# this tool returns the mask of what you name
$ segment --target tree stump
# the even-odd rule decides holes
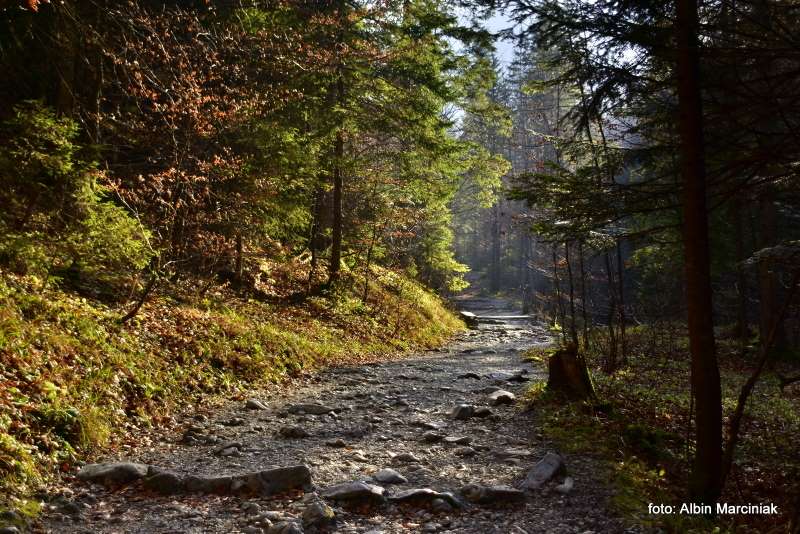
[[[547,386],[549,390],[562,393],[570,398],[582,400],[595,400],[596,396],[585,361],[578,353],[574,344],[568,344],[567,346],[558,350],[549,358],[548,365],[549,376]]]

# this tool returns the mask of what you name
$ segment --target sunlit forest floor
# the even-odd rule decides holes
[[[329,365],[389,358],[409,349],[436,346],[463,326],[436,296],[397,273],[374,266],[365,300],[363,276],[346,273],[334,292],[293,302],[279,299],[272,302],[246,297],[224,285],[203,291],[197,279],[174,284],[147,303],[130,323],[120,324],[121,308],[36,279],[0,272],[0,494],[9,495],[15,510],[26,510],[24,501],[16,500],[44,484],[58,471],[69,471],[74,463],[98,450],[113,451],[127,437],[146,427],[156,427],[169,420],[176,409],[224,395],[229,398],[246,389],[292,379]]]
[[[680,503],[687,500],[685,491],[693,451],[685,444],[692,439],[690,419],[693,410],[689,396],[689,359],[686,339],[677,325],[660,325],[656,327],[637,327],[629,333],[629,358],[616,372],[610,375],[601,370],[606,349],[602,332],[593,332],[587,358],[600,401],[598,406],[561,403],[538,385],[529,392],[530,403],[543,414],[543,431],[567,450],[596,456],[617,489],[615,504],[619,510],[637,523],[665,528],[670,532],[711,532],[715,527],[724,531],[764,533],[787,523],[794,503],[790,502],[800,469],[800,450],[796,444],[800,432],[800,387],[796,384],[782,388],[778,375],[795,375],[800,367],[797,357],[785,355],[760,380],[749,403],[731,481],[720,501],[733,504],[776,503],[780,511],[780,516],[754,515],[720,516],[714,523],[695,516],[676,515],[648,516],[648,503]],[[739,391],[753,371],[755,356],[740,356],[738,343],[724,339],[719,342],[720,369],[723,389],[723,409],[726,420],[734,410]],[[528,357],[538,361],[546,357],[546,351],[530,351]]]

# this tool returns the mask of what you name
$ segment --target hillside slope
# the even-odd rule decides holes
[[[108,447],[143,425],[156,425],[181,406],[214,396],[265,386],[326,366],[396,355],[406,350],[436,346],[463,326],[436,295],[395,272],[375,267],[368,300],[364,304],[359,284],[345,282],[335,295],[309,298],[298,304],[276,303],[244,299],[226,287],[202,293],[187,286],[153,298],[130,323],[120,324],[120,310],[60,289],[45,286],[39,279],[0,272],[0,493],[23,497],[61,470],[102,447]]]

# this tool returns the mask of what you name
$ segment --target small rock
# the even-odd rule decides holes
[[[459,447],[454,451],[457,456],[466,457],[471,457],[475,455],[476,451],[474,448],[467,446],[463,447]]]
[[[396,455],[392,458],[392,463],[419,463],[420,461],[414,454],[407,452],[403,452],[405,453],[400,453]]]
[[[185,487],[183,479],[177,474],[159,469],[151,466],[147,477],[143,482],[145,488],[163,495],[172,495],[184,491]]]
[[[400,484],[408,482],[407,478],[402,475],[398,472],[390,468],[386,468],[382,469],[373,475],[373,478],[377,481],[386,484]]]
[[[304,531],[302,527],[298,522],[294,521],[282,521],[284,522],[275,523],[268,529],[267,534],[304,534]]]
[[[21,522],[22,520],[20,514],[13,510],[8,509],[0,511],[0,521],[15,522]]]
[[[234,417],[232,418],[220,421],[220,425],[221,424],[225,426],[240,426],[244,425],[246,421],[243,418],[239,417]]]
[[[475,409],[473,413],[473,417],[482,418],[489,417],[493,415],[493,414],[492,410],[486,407],[480,407]]]
[[[411,423],[412,425],[420,427],[427,430],[441,430],[445,428],[446,424],[442,422],[435,422],[429,421],[419,420]]]
[[[20,532],[18,528],[14,526],[6,526],[4,527],[0,527],[0,534],[20,534]]]
[[[369,462],[369,460],[365,455],[364,451],[360,450],[357,450],[353,451],[350,457],[353,461],[362,462],[360,463],[365,463]]]
[[[325,444],[330,447],[341,448],[343,448],[347,446],[347,444],[342,438],[334,440],[328,441],[327,440]]]
[[[309,434],[306,430],[299,426],[293,425],[284,426],[279,429],[278,434],[282,437],[288,439],[300,439],[305,438],[309,436]]]
[[[512,382],[521,383],[529,381],[530,379],[522,374],[515,374],[506,379],[508,382]]]
[[[217,456],[232,456],[238,454],[243,446],[241,442],[233,441],[224,442],[213,449],[213,454]]]
[[[96,483],[107,486],[112,486],[126,484],[145,477],[148,473],[148,466],[144,464],[128,462],[117,462],[113,463],[90,464],[85,466],[79,471],[77,475],[80,480],[87,482]]]
[[[76,516],[80,514],[82,510],[81,506],[77,503],[64,496],[58,496],[53,502],[53,508],[66,515],[72,516]]]
[[[474,484],[463,487],[460,491],[468,501],[478,504],[490,504],[516,502],[524,501],[526,495],[523,491],[503,485],[485,486]]]
[[[332,408],[321,404],[311,403],[298,404],[290,405],[287,409],[289,413],[294,414],[323,415],[335,410]]]
[[[476,373],[472,372],[468,372],[457,376],[459,377],[456,378],[463,379],[470,379],[479,380],[482,378]]]
[[[309,528],[313,527],[315,528],[327,526],[335,522],[336,517],[333,509],[322,501],[317,501],[312,503],[303,511],[302,520],[304,527]]]
[[[571,492],[574,486],[574,479],[571,477],[566,477],[562,484],[560,484],[554,488],[556,491],[562,494],[567,494]]]
[[[241,507],[242,511],[249,515],[256,515],[260,513],[261,509],[260,505],[255,502],[245,502]]]
[[[437,432],[433,431],[427,431],[422,435],[421,440],[427,443],[435,443],[443,440],[445,436]]]
[[[256,399],[246,399],[245,408],[249,410],[266,410],[267,406],[260,401]]]
[[[339,484],[329,487],[321,492],[322,497],[336,501],[341,501],[358,504],[371,504],[383,502],[384,498],[385,489],[379,486],[374,485],[359,481]]]
[[[514,394],[508,391],[502,389],[492,393],[489,397],[489,403],[495,406],[503,404],[513,404],[516,398]]]
[[[467,445],[472,442],[472,438],[468,436],[448,436],[443,439],[444,443],[452,445]]]
[[[565,468],[562,457],[554,452],[548,452],[528,473],[521,486],[524,489],[537,489],[560,472]]]
[[[526,459],[530,458],[534,455],[531,451],[524,449],[511,448],[500,451],[498,451],[494,454],[497,456],[504,459],[512,458],[521,459]]]
[[[453,506],[445,500],[440,498],[435,498],[431,503],[431,508],[434,512],[441,513],[449,513],[454,510]]]
[[[400,504],[423,505],[431,505],[434,500],[440,499],[445,501],[454,507],[461,507],[461,503],[453,494],[446,492],[438,492],[428,488],[418,488],[403,491],[395,495],[389,497],[390,501]]]
[[[464,420],[469,418],[473,416],[475,412],[475,407],[471,405],[462,404],[455,407],[451,413],[451,417],[457,420]]]

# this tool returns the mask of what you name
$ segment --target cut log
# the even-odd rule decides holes
[[[596,396],[585,361],[578,353],[576,348],[572,343],[555,352],[548,360],[548,369],[549,373],[547,386],[549,390],[562,393],[570,398],[582,400],[596,400]]]

